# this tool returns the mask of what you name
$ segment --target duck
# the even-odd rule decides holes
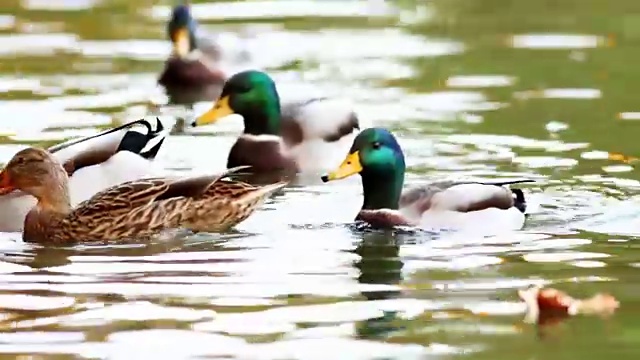
[[[191,13],[190,3],[183,3],[174,7],[167,28],[168,36],[173,45],[173,49],[169,57],[165,62],[164,68],[158,79],[158,83],[165,88],[170,101],[175,104],[192,104],[199,101],[210,101],[218,96],[226,77],[225,73],[218,67],[222,51],[214,40],[208,37],[197,34],[197,24]]]
[[[389,130],[378,126],[361,131],[355,138],[347,156],[337,169],[321,176],[322,182],[326,182],[343,179],[359,173],[362,181],[363,202],[355,220],[369,225],[374,228],[392,228],[398,226],[406,226],[438,231],[443,230],[474,230],[485,228],[490,224],[493,230],[519,230],[524,226],[526,215],[526,201],[522,189],[510,189],[509,185],[535,181],[530,179],[496,182],[454,181],[441,181],[403,189],[406,169],[404,154],[396,138]]]
[[[139,119],[85,138],[73,139],[50,147],[46,150],[58,161],[62,164],[69,178],[69,192],[71,204],[76,205],[102,190],[110,186],[127,181],[160,174],[160,169],[154,165],[154,161],[166,138],[167,133],[158,118],[155,130],[150,122],[144,119]],[[29,211],[36,203],[36,198],[23,191],[15,190],[0,193],[0,232],[22,232],[25,217]]]
[[[329,145],[329,149],[333,149],[346,139],[345,151],[353,138],[354,134],[360,127],[358,116],[349,103],[328,97],[318,97],[295,101],[281,105],[279,94],[275,81],[267,73],[257,70],[246,70],[233,75],[225,82],[220,96],[209,110],[192,120],[192,126],[201,126],[211,124],[224,117],[234,114],[242,116],[244,123],[244,130],[230,149],[227,161],[227,168],[244,165],[251,165],[254,172],[265,172],[283,171],[291,173],[328,169],[324,153],[318,145]]]
[[[37,199],[35,206],[29,211],[24,220],[23,241],[42,244],[63,245],[84,241],[119,241],[161,235],[164,230],[187,229],[196,232],[217,232],[226,231],[250,216],[264,200],[266,196],[285,186],[287,181],[258,187],[240,181],[224,180],[229,176],[248,167],[239,167],[225,171],[221,174],[179,178],[171,177],[157,177],[129,181],[104,189],[75,207],[71,206],[68,172],[62,164],[50,153],[44,149],[29,147],[15,154],[0,174],[0,192],[20,190]]]

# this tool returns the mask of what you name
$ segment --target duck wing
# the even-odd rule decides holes
[[[90,218],[113,217],[118,216],[154,202],[174,198],[195,198],[206,196],[212,186],[219,180],[247,167],[243,167],[229,169],[221,174],[184,178],[175,178],[163,177],[142,179],[127,182],[105,189],[77,206],[71,214],[76,218]]]
[[[470,212],[483,210],[491,208],[504,209],[515,207],[524,213],[525,205],[524,195],[520,189],[510,189],[508,185],[521,183],[534,182],[534,180],[525,179],[512,181],[496,182],[458,182],[448,181],[435,183],[410,189],[403,193],[400,200],[400,208],[411,210],[421,214],[428,210],[446,210],[460,212]]]
[[[69,177],[79,169],[103,163],[120,151],[127,151],[139,155],[145,159],[151,160],[155,158],[168,134],[158,118],[155,130],[149,121],[141,119],[123,125],[94,135],[78,139],[74,139],[53,146],[48,149],[67,171]],[[147,130],[142,132],[132,128],[140,124]]]
[[[297,101],[288,103],[282,106],[281,112],[282,120],[282,136],[286,144],[290,146],[296,145],[306,140],[321,139],[327,142],[335,142],[348,135],[360,128],[358,116],[348,102],[326,97],[319,97],[301,101]]]

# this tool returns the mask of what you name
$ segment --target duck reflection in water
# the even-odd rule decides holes
[[[391,231],[386,231],[365,234],[363,239],[354,252],[361,257],[353,265],[361,272],[357,282],[364,284],[380,284],[397,285],[401,282],[403,263],[399,257],[399,247],[396,239]],[[397,316],[398,311],[385,311],[383,316],[358,322],[356,326],[357,335],[364,339],[385,339],[392,333],[401,329],[398,325],[401,320]],[[400,298],[401,291],[366,291],[361,294],[369,301]]]

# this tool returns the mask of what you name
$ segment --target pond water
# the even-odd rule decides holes
[[[640,354],[640,294],[637,285],[640,250],[635,243],[640,235],[640,174],[632,164],[608,160],[607,152],[640,155],[640,119],[638,50],[640,7],[635,0],[518,0],[346,1],[281,0],[277,1],[194,2],[193,11],[203,29],[215,35],[230,56],[229,73],[245,68],[264,68],[275,78],[284,99],[324,93],[352,100],[363,122],[392,129],[399,137],[408,159],[408,184],[443,178],[530,177],[538,182],[524,185],[532,210],[524,230],[494,237],[475,235],[432,237],[417,232],[361,233],[347,227],[362,203],[358,177],[327,185],[316,181],[286,189],[229,235],[197,235],[186,239],[132,245],[50,248],[22,243],[19,234],[2,234],[0,272],[0,358],[34,354],[30,359],[102,358],[347,359],[419,359],[441,357],[489,359],[636,359]],[[0,11],[0,134],[4,134],[0,157],[3,163],[26,144],[49,145],[70,137],[93,133],[116,122],[160,114],[165,122],[192,110],[164,106],[167,97],[155,81],[171,48],[164,35],[171,3],[146,0],[3,0]],[[524,308],[515,291],[534,283],[550,284],[580,298],[607,291],[619,299],[622,307],[612,318],[577,317],[543,330],[522,322]],[[169,138],[157,161],[168,170],[180,173],[221,171],[228,151],[242,126],[233,118]],[[194,111],[204,111],[210,103],[197,103]]]

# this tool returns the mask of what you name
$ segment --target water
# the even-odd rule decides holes
[[[491,0],[381,1],[321,1],[288,1],[196,3],[194,11],[202,27],[216,35],[230,54],[249,55],[250,62],[229,62],[229,72],[250,67],[266,68],[276,80],[285,98],[322,93],[351,99],[365,123],[389,127],[399,135],[410,165],[409,184],[431,179],[481,177],[532,177],[539,182],[525,186],[533,212],[523,232],[486,238],[478,235],[438,236],[408,231],[363,234],[347,226],[361,203],[357,177],[325,186],[318,179],[290,189],[270,201],[233,234],[118,246],[81,245],[55,249],[21,243],[17,234],[3,234],[0,244],[0,357],[35,354],[44,359],[88,358],[393,359],[460,357],[483,359],[600,359],[606,356],[635,360],[640,353],[636,328],[640,318],[636,285],[640,251],[635,244],[640,233],[639,174],[633,165],[607,159],[607,151],[638,156],[637,55],[640,9],[635,1],[566,0],[556,1]],[[154,82],[170,49],[163,35],[168,6],[147,1],[91,0],[25,1],[5,0],[0,8],[0,128],[5,144],[0,147],[0,160],[5,161],[26,144],[50,145],[68,137],[89,134],[112,123],[160,113],[167,122],[185,110],[163,106],[167,97]],[[622,307],[613,318],[578,317],[554,327],[538,329],[522,322],[523,310],[515,290],[534,283],[550,284],[580,298],[607,291],[619,298]],[[216,172],[224,166],[227,153],[241,125],[230,119],[188,134],[171,136],[157,162],[176,172]],[[198,113],[211,105],[199,102],[194,108]]]

